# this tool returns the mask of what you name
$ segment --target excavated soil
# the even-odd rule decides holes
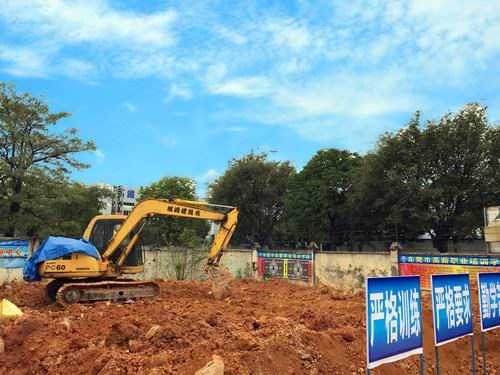
[[[219,354],[225,362],[225,374],[365,374],[365,309],[363,292],[348,293],[323,286],[307,287],[279,281],[260,282],[251,280],[233,281],[230,297],[220,301],[213,300],[208,282],[178,281],[159,281],[162,293],[157,299],[127,303],[99,303],[73,306],[63,309],[45,300],[43,285],[12,283],[0,287],[0,298],[8,298],[26,312],[22,318],[0,321],[0,336],[4,340],[5,352],[0,355],[0,374],[102,374],[192,374],[211,360],[213,354]],[[470,337],[440,347],[441,374],[455,374],[470,373]],[[429,296],[424,296],[424,346],[426,374],[435,373],[432,321]],[[500,333],[492,331],[487,334],[488,374],[500,374]],[[372,374],[418,374],[418,357],[413,357],[374,369]],[[482,371],[479,328],[477,325],[476,345],[478,370]]]

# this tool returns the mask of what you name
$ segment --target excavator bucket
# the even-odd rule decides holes
[[[223,299],[225,297],[229,294],[229,286],[233,278],[229,272],[229,271],[218,265],[209,265],[207,268],[208,278],[211,282],[211,287],[213,296],[217,300]]]

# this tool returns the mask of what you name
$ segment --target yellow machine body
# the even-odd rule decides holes
[[[39,271],[40,276],[44,278],[57,278],[100,277],[104,275],[108,268],[108,262],[103,262],[95,258],[85,254],[76,253],[68,254],[68,259],[61,258],[59,259],[46,261],[40,264]]]
[[[127,284],[117,278],[123,275],[143,272],[142,255],[141,249],[135,246],[147,219],[156,215],[188,218],[214,221],[220,223],[219,231],[215,236],[208,256],[207,267],[212,268],[217,265],[236,227],[238,211],[235,207],[215,205],[204,202],[198,202],[176,199],[172,200],[150,199],[139,202],[128,216],[122,215],[100,215],[93,218],[85,230],[83,237],[94,245],[99,250],[99,259],[80,253],[72,253],[54,260],[48,260],[39,264],[39,273],[41,277],[55,279],[48,287],[48,295],[62,304],[73,303],[79,301],[87,301],[118,298],[122,295],[133,296],[137,293],[141,298],[158,292],[158,288],[150,282],[136,282]]]

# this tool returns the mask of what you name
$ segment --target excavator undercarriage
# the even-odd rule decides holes
[[[137,281],[129,279],[119,279],[106,281],[91,279],[84,279],[80,280],[52,280],[46,287],[46,293],[49,298],[64,307],[72,304],[79,303],[103,301],[120,301],[131,300],[141,298],[155,297],[159,295],[160,291],[158,284],[151,281]]]

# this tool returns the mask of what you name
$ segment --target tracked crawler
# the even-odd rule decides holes
[[[87,302],[103,301],[108,300],[114,301],[127,300],[138,298],[154,297],[160,294],[159,286],[155,282],[125,281],[103,281],[99,282],[69,282],[62,285],[57,291],[55,295],[55,299],[59,305],[65,307],[71,304]]]

